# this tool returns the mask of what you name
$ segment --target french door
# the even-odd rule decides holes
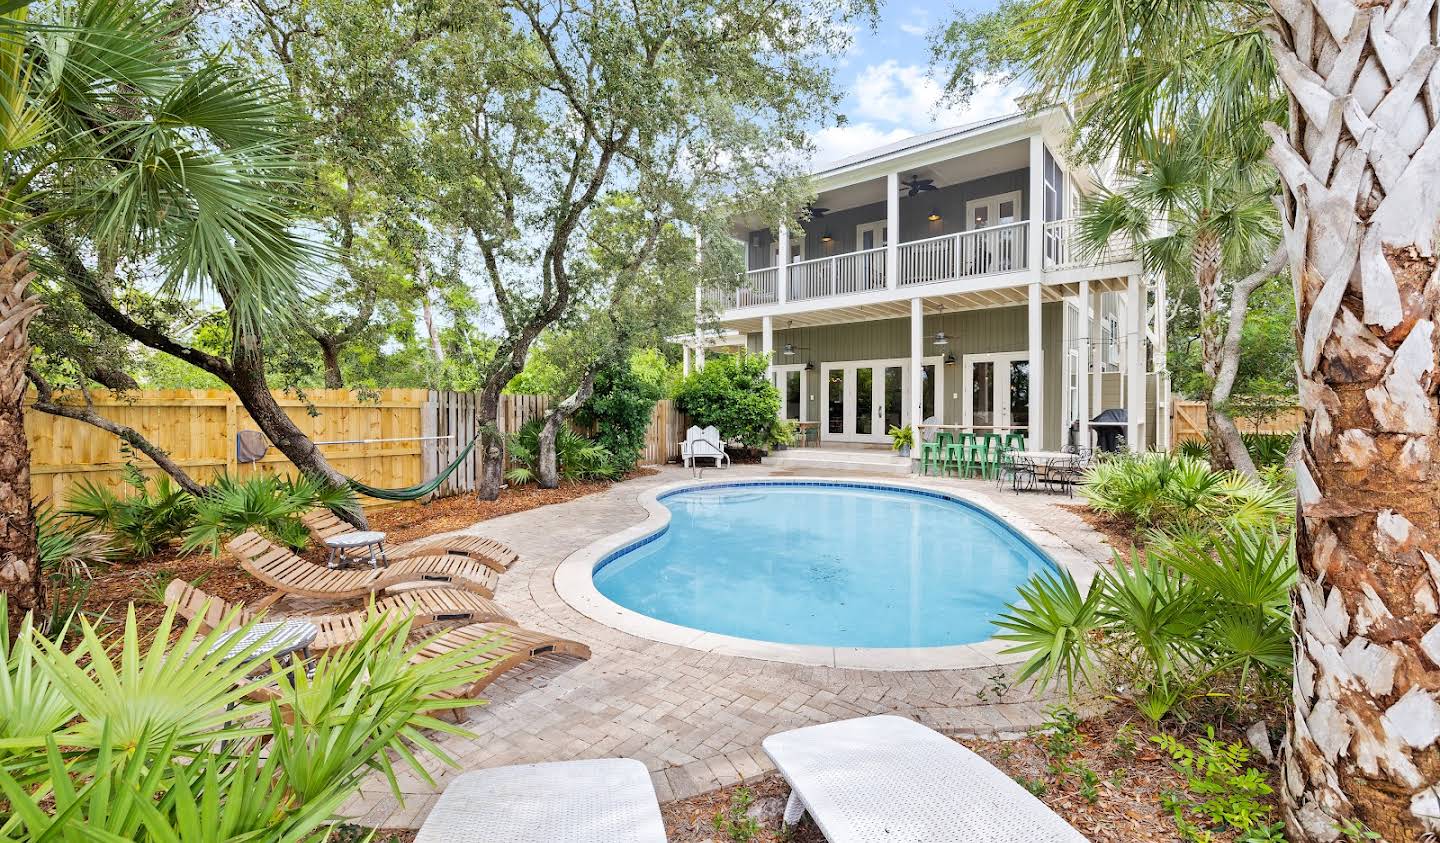
[[[1028,352],[965,355],[963,359],[963,424],[980,432],[1018,430],[1022,432],[1028,428],[1030,403]]]
[[[821,436],[830,441],[874,443],[889,443],[889,428],[908,424],[910,399],[910,361],[906,359],[828,363],[822,365]],[[925,408],[934,408],[934,395],[944,395],[936,382],[939,359],[926,358],[923,382]]]

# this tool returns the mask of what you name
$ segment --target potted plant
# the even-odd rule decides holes
[[[888,433],[892,440],[892,449],[898,452],[901,457],[909,457],[914,441],[914,435],[913,428],[909,426],[891,426]]]

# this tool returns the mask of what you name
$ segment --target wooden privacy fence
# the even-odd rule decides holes
[[[1207,402],[1184,400],[1176,398],[1172,401],[1171,448],[1188,441],[1205,441],[1208,429],[1206,422]],[[1292,434],[1298,431],[1303,421],[1303,414],[1299,407],[1285,407],[1266,419],[1258,425],[1244,418],[1235,418],[1236,425],[1242,433]]]
[[[276,400],[304,434],[320,445],[322,451],[339,472],[376,487],[401,488],[430,480],[452,462],[475,435],[476,394],[414,389],[385,389],[363,395],[347,390],[311,390],[304,400],[276,392]],[[244,464],[237,461],[236,433],[258,429],[232,392],[225,390],[137,390],[120,396],[101,390],[91,394],[94,407],[99,414],[131,427],[171,455],[178,464],[202,483],[223,473],[243,477],[255,472],[286,473],[295,469],[273,445],[258,463]],[[151,476],[160,472],[143,454],[125,454],[120,439],[92,425],[27,409],[25,426],[30,447],[33,498],[60,504],[82,479],[115,490],[123,484],[122,471],[129,459]],[[641,462],[662,463],[677,457],[684,430],[684,419],[667,399],[654,408]],[[544,395],[502,395],[496,425],[506,435],[544,413],[550,403]],[[440,488],[441,496],[475,490],[481,456],[474,451]],[[384,506],[385,502],[367,501],[367,506]]]

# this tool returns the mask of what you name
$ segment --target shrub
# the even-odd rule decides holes
[[[765,356],[742,353],[734,355],[718,355],[708,358],[705,366],[682,381],[676,393],[678,408],[690,417],[692,423],[701,427],[715,426],[723,439],[738,441],[750,448],[761,449],[773,444],[780,403],[779,391],[765,376],[769,365]]]
[[[602,369],[596,377],[594,394],[577,415],[577,421],[596,430],[596,442],[610,452],[615,469],[622,473],[635,468],[643,451],[646,433],[655,404],[663,394],[658,382],[639,376],[628,361]]]
[[[91,566],[104,564],[114,557],[115,553],[109,536],[88,523],[62,515],[45,506],[36,513],[37,557],[43,570],[65,582],[91,578]]]
[[[1257,697],[1273,699],[1283,692],[1290,674],[1289,591],[1297,573],[1292,540],[1273,533],[1231,527],[1217,533],[1168,538],[1127,560],[1117,555],[1113,569],[1100,571],[1087,594],[1082,594],[1068,572],[1046,572],[1020,587],[1020,599],[995,621],[999,638],[1016,644],[1005,652],[1030,654],[1017,675],[1017,682],[1033,678],[1042,690],[1060,676],[1072,698],[1077,680],[1096,685],[1101,663],[1112,683],[1148,717],[1157,720],[1197,699],[1242,706]]]
[[[75,624],[78,642],[73,649],[39,637],[25,618],[13,640],[5,633],[4,604],[0,597],[0,788],[7,810],[0,818],[0,840],[200,841],[204,840],[319,841],[338,820],[337,809],[374,770],[382,771],[399,797],[392,757],[400,759],[418,776],[433,782],[418,754],[430,753],[453,765],[420,730],[469,734],[436,718],[436,713],[472,702],[433,700],[435,692],[477,680],[486,668],[463,664],[490,648],[484,641],[444,658],[409,661],[426,644],[407,645],[411,623],[371,619],[354,646],[330,651],[315,664],[313,677],[293,666],[256,678],[256,663],[211,652],[225,632],[201,633],[197,622],[175,632],[173,610],[166,613],[149,644],[142,644],[132,606],[118,635],[101,634],[82,616]]]
[[[228,538],[253,530],[293,549],[302,549],[308,541],[308,532],[299,517],[308,510],[322,506],[338,511],[353,511],[359,504],[350,490],[301,475],[296,477],[256,474],[242,479],[222,475],[210,484],[195,502],[193,523],[184,533],[183,550],[205,549],[214,555],[219,555],[221,543]]]
[[[1242,433],[1241,438],[1252,460],[1258,469],[1263,469],[1283,465],[1295,438],[1295,434]]]
[[[195,511],[195,499],[175,484],[168,475],[161,474],[150,480],[136,466],[126,464],[122,477],[132,493],[122,496],[84,479],[68,498],[63,513],[77,522],[109,533],[116,548],[126,560],[148,556],[171,541],[180,538],[193,522]]]
[[[1183,531],[1230,525],[1254,529],[1284,529],[1294,514],[1295,502],[1290,492],[1236,472],[1218,472],[1201,460],[1161,453],[1126,455],[1100,462],[1087,471],[1080,493],[1093,509],[1131,520],[1140,527]]]
[[[1163,734],[1154,736],[1150,740],[1171,757],[1172,767],[1185,778],[1187,793],[1167,792],[1163,800],[1183,838],[1188,841],[1209,841],[1213,832],[1237,831],[1245,841],[1284,840],[1279,833],[1283,826],[1277,827],[1265,823],[1271,809],[1259,800],[1273,792],[1263,771],[1246,766],[1250,756],[1250,750],[1240,742],[1227,743],[1216,739],[1214,727],[1207,727],[1207,737],[1198,738],[1194,750],[1175,737]]]
[[[597,479],[615,479],[623,474],[610,451],[602,445],[576,433],[564,423],[557,430],[556,443],[557,470],[561,478],[572,480]],[[508,440],[509,459],[516,464],[506,472],[507,481],[516,485],[523,485],[534,481],[538,475],[539,445],[539,433],[543,425],[543,419],[536,418],[528,422]]]

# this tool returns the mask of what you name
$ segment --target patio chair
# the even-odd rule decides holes
[[[500,573],[507,571],[520,557],[514,550],[496,540],[480,536],[461,535],[432,539],[421,539],[402,549],[385,548],[385,555],[393,560],[424,556],[463,556],[474,560]],[[314,540],[323,545],[327,539],[357,532],[356,528],[340,519],[328,509],[316,508],[303,514],[301,519]]]
[[[606,758],[499,767],[468,772],[455,777],[436,802],[418,832],[414,843],[551,843],[556,840],[582,843],[666,843],[666,834],[657,798],[646,766],[637,760]]]
[[[945,456],[942,449],[942,442],[938,428],[931,426],[936,423],[936,417],[928,417],[922,424],[920,428],[919,459],[919,474],[928,475],[932,466],[937,466],[943,475]]]
[[[475,561],[459,556],[432,556],[410,557],[378,569],[334,570],[310,563],[283,547],[277,546],[251,530],[233,539],[225,546],[240,559],[242,567],[253,576],[279,591],[300,596],[337,600],[359,597],[399,585],[440,586],[451,585],[488,597],[493,597],[498,578],[495,571]]]
[[[718,429],[713,426],[708,426],[703,429],[693,425],[687,430],[686,439],[681,444],[682,464],[687,467],[693,467],[698,459],[713,459],[715,467],[719,468],[722,462],[729,463],[729,457],[721,442]]]
[[[446,621],[491,622],[514,623],[514,619],[493,601],[462,590],[442,588],[410,590],[375,601],[372,606],[352,611],[302,617],[319,628],[319,634],[308,648],[320,650],[352,643],[358,638],[364,623],[371,612],[396,618],[413,617],[416,627]],[[238,628],[262,616],[281,595],[273,594],[251,607],[228,602],[176,578],[167,585],[164,597],[166,605],[175,607],[179,615],[189,620],[199,618],[203,630],[215,629],[229,620],[228,628]]]
[[[1080,449],[1073,458],[1062,460],[1053,460],[1047,468],[1046,477],[1047,485],[1063,489],[1069,497],[1073,497],[1075,487],[1092,464],[1092,453],[1087,449]]]
[[[412,658],[412,662],[444,656],[455,650],[485,639],[493,639],[493,645],[486,652],[466,660],[463,664],[487,664],[491,667],[481,678],[467,685],[436,694],[441,699],[474,698],[503,673],[532,659],[547,654],[566,655],[581,659],[590,659],[592,650],[584,644],[548,633],[519,627],[504,623],[474,623],[453,628],[425,642],[421,650]]]
[[[783,819],[788,826],[808,812],[828,843],[872,843],[879,840],[912,843],[935,841],[985,841],[989,843],[1088,843],[1087,839],[1002,771],[958,743],[916,722],[893,715],[878,715],[811,726],[769,736],[762,747],[792,788]]]

